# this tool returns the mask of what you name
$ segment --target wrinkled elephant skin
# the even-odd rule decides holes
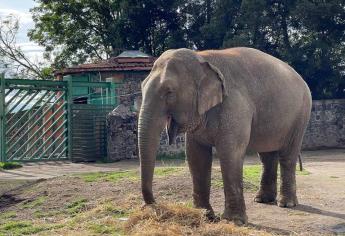
[[[215,147],[220,162],[225,194],[225,207],[223,218],[234,221],[237,225],[247,223],[247,219],[243,194],[243,159],[248,149],[258,152],[263,165],[261,186],[254,200],[261,203],[275,202],[277,194],[277,168],[279,162],[281,169],[281,184],[278,205],[282,207],[292,207],[297,204],[295,171],[297,158],[300,152],[303,136],[309,119],[311,108],[311,95],[308,87],[301,77],[287,64],[263,52],[249,48],[233,48],[224,50],[214,50],[197,52],[187,49],[168,50],[157,59],[150,74],[142,83],[143,100],[140,111],[138,128],[139,152],[141,167],[142,194],[147,205],[155,202],[152,191],[152,184],[156,153],[159,144],[160,134],[166,125],[170,144],[179,133],[186,133],[186,154],[192,177],[194,206],[207,209],[207,217],[215,218],[209,201],[210,193],[212,157],[212,147]]]

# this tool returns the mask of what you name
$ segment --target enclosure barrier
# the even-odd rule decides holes
[[[88,155],[91,157],[85,159],[100,158],[106,156],[104,148],[107,145],[102,143],[105,138],[105,125],[106,113],[115,107],[116,103],[115,88],[115,84],[108,82],[88,82],[58,81],[36,80],[7,79],[1,78],[0,99],[0,134],[1,162],[14,161],[33,161],[77,159]],[[92,88],[98,91],[100,95],[97,99],[97,105],[83,104],[74,104],[73,89],[77,87],[83,87]]]

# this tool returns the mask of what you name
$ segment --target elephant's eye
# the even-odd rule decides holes
[[[176,93],[171,91],[167,92],[166,96],[166,100],[168,105],[173,104],[175,103],[176,99]]]

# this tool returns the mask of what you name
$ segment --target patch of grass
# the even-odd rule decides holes
[[[245,190],[254,191],[258,190],[260,181],[261,171],[262,168],[261,165],[248,165],[243,167],[243,182],[244,188]],[[223,181],[221,175],[220,176],[215,178],[212,180],[212,184],[216,186],[216,187],[223,188]]]
[[[262,165],[245,165],[243,169],[243,179],[244,189],[246,190],[253,191],[257,191],[259,188],[260,181],[261,179]],[[223,182],[221,177],[217,178],[215,178],[212,183],[217,187],[223,187]],[[296,174],[299,175],[305,175],[305,176],[310,174],[311,173],[304,169],[303,171],[296,170]],[[278,177],[279,175],[280,173],[280,169],[278,168]],[[278,178],[278,182],[279,181],[279,177]]]
[[[138,181],[140,178],[139,172],[135,170],[129,170],[129,171],[107,172],[98,172],[82,174],[78,174],[77,176],[84,180],[86,182],[107,181],[113,182],[115,183],[122,180],[133,181]],[[184,168],[176,167],[156,167],[154,173],[156,177],[162,177],[170,175],[176,173],[180,172]]]
[[[127,198],[117,202],[113,202],[112,200],[107,200],[98,202],[94,208],[86,209],[85,211],[78,213],[72,218],[67,218],[64,229],[58,234],[65,235],[72,235],[76,232],[83,232],[82,235],[124,235],[122,225],[128,217],[130,213],[132,208],[139,205],[139,203],[135,203],[131,200]]]
[[[296,170],[296,172],[297,175],[301,175],[305,176],[310,175],[310,172],[304,169],[301,171],[299,170],[300,169]]]
[[[0,169],[4,169],[7,170],[21,168],[22,166],[22,165],[16,162],[0,162]]]
[[[87,199],[83,198],[81,198],[77,200],[70,203],[66,205],[66,208],[69,214],[74,215],[83,211],[86,207]]]
[[[16,218],[17,215],[15,211],[10,211],[6,212],[0,214],[0,219],[11,219]]]
[[[156,167],[154,171],[154,175],[160,177],[171,175],[182,171],[184,169],[180,167]]]
[[[330,178],[335,178],[335,179],[340,177],[336,176],[330,176]]]
[[[35,225],[32,223],[28,221],[10,221],[5,223],[0,226],[0,235],[31,235],[56,228],[61,227],[61,225],[51,225],[47,224],[39,225]]]
[[[112,202],[104,202],[106,203],[102,204],[98,207],[101,209],[97,212],[102,212],[103,214],[111,216],[115,218],[119,218],[126,217],[128,216],[128,212],[120,207],[116,205]]]
[[[49,211],[36,210],[33,214],[34,217],[38,218],[42,218],[55,217],[61,214],[62,214],[62,212],[53,210]]]
[[[87,227],[89,228],[87,229],[96,234],[103,235],[107,234],[114,235],[114,234],[119,235],[117,234],[121,233],[120,229],[113,225],[107,225],[103,223],[92,223]]]
[[[162,153],[157,155],[157,160],[185,160],[186,158],[185,152],[181,152],[179,153],[174,154],[170,154]]]
[[[247,165],[249,166],[245,166],[243,170],[243,174],[244,188],[247,190],[254,191],[258,190],[260,182],[262,167],[261,165]]]
[[[129,180],[137,180],[139,177],[137,171],[120,171],[118,172],[99,172],[82,174],[78,175],[81,178],[86,182],[105,181],[117,182],[124,179]]]
[[[31,201],[27,201],[23,202],[23,208],[32,208],[32,209],[41,205],[46,201],[47,197],[48,196],[41,196],[36,199]]]

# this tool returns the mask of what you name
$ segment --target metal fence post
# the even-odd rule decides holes
[[[110,103],[108,104],[113,105],[117,105],[116,92],[116,84],[112,82],[110,84],[110,95],[109,93],[110,99]]]
[[[5,162],[6,160],[6,148],[5,133],[6,135],[5,127],[6,129],[5,120],[5,80],[4,73],[1,73],[0,76],[1,83],[0,90],[0,156],[1,154],[0,160],[1,162]]]
[[[69,78],[67,81],[67,120],[68,118],[67,124],[68,142],[68,156],[69,160],[72,160],[72,120],[72,114],[73,96],[73,89],[72,78]]]

